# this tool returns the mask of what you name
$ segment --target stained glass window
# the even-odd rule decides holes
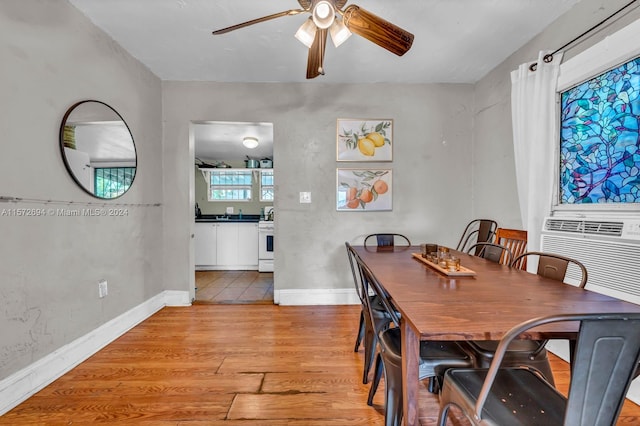
[[[561,205],[599,203],[640,203],[640,135],[639,131],[640,111],[640,56],[561,93],[560,148],[560,183],[559,200]]]

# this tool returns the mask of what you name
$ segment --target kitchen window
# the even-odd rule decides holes
[[[136,173],[136,167],[98,167],[94,169],[94,179],[95,195],[100,198],[115,198],[120,196],[126,192],[132,183]]]
[[[274,201],[274,179],[273,170],[264,171],[260,171],[260,201]]]
[[[251,201],[252,197],[252,170],[229,170],[225,171],[207,171],[209,184],[208,201]]]

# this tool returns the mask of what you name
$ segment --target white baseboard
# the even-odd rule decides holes
[[[0,381],[0,416],[4,414],[48,385],[94,354],[108,344],[165,306],[190,306],[189,292],[177,291],[165,291],[93,330],[89,333],[58,349],[23,369]]]
[[[342,289],[296,289],[274,290],[274,301],[276,304],[289,306],[300,305],[358,305],[361,303],[356,293],[355,288],[351,289],[346,288]]]
[[[550,340],[547,344],[546,348],[555,355],[568,362],[570,357],[569,352],[569,345],[567,340]],[[630,387],[627,393],[627,398],[637,404],[640,404],[640,379],[637,379],[632,382]]]

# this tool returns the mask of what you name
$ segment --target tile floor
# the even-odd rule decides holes
[[[241,304],[256,303],[262,303],[273,304],[273,273],[269,272],[247,271],[196,271],[196,295],[195,302],[200,303]]]

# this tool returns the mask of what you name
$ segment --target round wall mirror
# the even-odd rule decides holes
[[[59,140],[63,159],[68,171],[76,183],[84,190],[97,198],[106,199],[118,198],[126,192],[132,184],[136,173],[137,161],[136,151],[132,135],[127,125],[118,112],[103,102],[92,100],[77,102],[67,110],[61,123]]]

